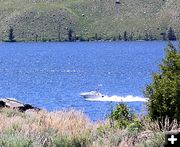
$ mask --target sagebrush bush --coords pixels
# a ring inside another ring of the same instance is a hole
[[[134,146],[137,147],[163,147],[165,142],[165,136],[163,132],[154,132],[154,136],[153,137],[148,139],[148,140],[142,142]]]

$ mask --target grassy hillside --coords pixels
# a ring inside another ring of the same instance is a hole
[[[166,32],[169,27],[173,27],[177,34],[177,36],[180,31],[180,0],[150,0],[120,0],[120,4],[116,4],[114,0],[0,0],[0,40],[6,40],[9,28],[12,26],[14,30],[14,34],[17,40],[33,40],[37,37],[38,40],[54,40],[52,41],[64,40],[67,38],[68,30],[71,29],[80,37],[86,38],[90,38],[99,37],[105,39],[109,39],[118,38],[120,32],[122,37],[124,31],[128,31],[128,35],[133,34],[135,38],[139,38],[144,37],[146,33],[151,34],[157,38],[161,38],[160,33]]]

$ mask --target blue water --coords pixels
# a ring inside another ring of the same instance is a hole
[[[79,95],[81,92],[85,92],[93,90],[96,88],[98,84],[101,84],[100,90],[109,96],[115,95],[118,96],[125,96],[130,95],[143,97],[143,91],[146,85],[151,82],[151,74],[156,71],[158,71],[158,65],[161,61],[161,59],[165,54],[164,49],[167,45],[167,42],[162,42],[85,42],[67,43],[69,42],[61,43],[0,43],[0,97],[8,97],[15,98],[26,103],[32,104],[38,107],[46,109],[50,111],[72,108],[83,111],[93,120],[104,119],[110,112],[112,108],[116,103],[104,102],[97,102],[87,101]],[[129,103],[128,105],[137,112],[141,112],[145,108],[145,104],[141,102],[136,103]]]

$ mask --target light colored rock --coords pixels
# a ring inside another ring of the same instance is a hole
[[[27,114],[32,114],[36,113],[36,115],[39,111],[35,109],[29,109],[24,112]]]
[[[20,102],[15,99],[11,98],[6,98],[8,99],[0,99],[0,101],[1,101],[5,102],[5,106],[8,107],[13,108],[24,107],[24,104]]]
[[[5,99],[0,99],[0,103],[1,101],[0,105],[1,109],[3,107],[5,107],[13,109],[17,109],[22,112],[24,112],[28,110],[35,111],[37,112],[41,110],[40,109],[36,107],[31,106],[33,105],[25,104],[13,98],[7,98]]]

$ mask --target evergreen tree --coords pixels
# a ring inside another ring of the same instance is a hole
[[[69,41],[73,41],[73,33],[72,29],[69,29],[68,32],[68,39]]]
[[[115,41],[117,40],[116,37],[117,36],[113,36],[112,40]]]
[[[36,33],[35,38],[36,43],[38,40],[38,35]]]
[[[167,40],[166,35],[166,33],[162,33],[159,35],[162,35],[162,40],[165,40],[163,41]]]
[[[14,37],[15,39],[14,35],[14,31],[12,27],[10,27],[8,37],[9,42],[15,42],[15,40]]]
[[[148,107],[149,116],[154,120],[163,120],[163,124],[167,116],[172,123],[173,119],[178,119],[176,120],[180,121],[180,51],[177,51],[175,47],[174,47],[172,43],[169,43],[167,48],[166,49],[166,56],[163,62],[160,66],[161,72],[157,73],[153,75],[153,80],[152,84],[148,85],[146,88],[145,92],[145,96],[149,98]]]
[[[58,33],[58,40],[60,43],[61,39],[61,35],[59,31]]]
[[[149,35],[146,31],[145,37],[145,41],[149,41]]]
[[[119,32],[118,40],[122,40],[121,34]]]
[[[176,38],[174,30],[170,27],[167,33],[167,36],[168,40],[174,41],[175,39],[176,41]]]
[[[94,37],[95,40],[98,40],[98,37],[97,32]]]
[[[152,33],[150,33],[149,36],[149,40],[151,40],[151,41],[156,39],[154,38]]]
[[[81,41],[85,41],[85,40],[82,33],[81,32],[79,39]]]
[[[123,37],[124,41],[125,41],[129,40],[127,38],[127,32],[125,30]]]
[[[134,33],[132,31],[129,37],[129,40],[132,41],[133,41],[134,37]]]
[[[141,34],[138,35],[138,40],[143,40],[143,36],[142,38]]]

